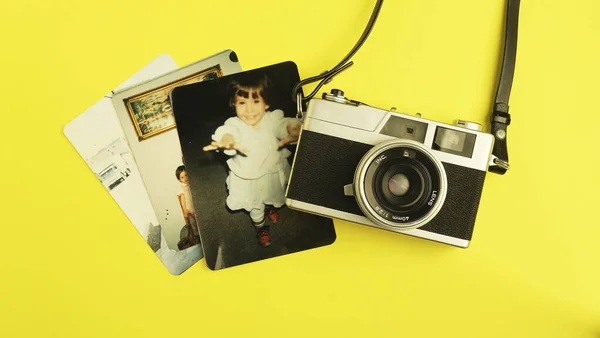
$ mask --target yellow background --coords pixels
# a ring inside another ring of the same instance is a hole
[[[0,0],[1,154],[0,337],[527,337],[600,337],[600,240],[598,164],[600,3],[596,1],[526,0],[521,4],[518,58],[510,104],[513,123],[507,132],[511,169],[506,176],[488,174],[471,247],[465,250],[336,220],[337,241],[331,246],[214,272],[202,260],[179,277],[169,274],[63,135],[63,126],[161,53],[169,54],[181,66],[228,48],[236,50],[245,71],[290,59],[297,63],[302,79],[333,67],[355,44],[370,16],[375,0],[220,1],[54,1]],[[392,107],[451,124],[457,117],[486,125],[496,88],[503,37],[504,0],[413,1],[387,0],[369,39],[353,59],[356,63],[324,89],[343,88],[347,96],[383,108]]]

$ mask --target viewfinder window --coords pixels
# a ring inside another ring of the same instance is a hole
[[[421,122],[403,118],[395,116],[391,116],[382,129],[380,134],[383,134],[403,139],[413,140],[418,142],[423,143],[427,132],[428,124]]]

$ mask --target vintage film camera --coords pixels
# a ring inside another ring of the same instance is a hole
[[[493,136],[479,131],[479,125],[461,121],[452,126],[418,117],[375,108],[344,97],[340,90],[332,90],[331,94],[325,94],[323,99],[313,99],[309,105],[298,145],[287,194],[288,207],[434,240],[463,247],[467,246],[472,233],[494,140]]]
[[[506,128],[510,123],[508,101],[514,70],[519,0],[508,0],[505,52],[502,71],[491,120],[491,133],[483,132],[480,124],[458,120],[453,126],[415,116],[378,108],[347,98],[341,90],[334,89],[320,99],[312,99],[309,103],[298,144],[286,195],[289,208],[329,217],[336,218],[465,248],[469,246],[472,236],[487,171],[504,174],[508,168],[508,157],[506,149]]]

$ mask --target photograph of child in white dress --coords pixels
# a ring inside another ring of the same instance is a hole
[[[267,77],[263,76],[246,83],[233,80],[230,85],[232,89],[230,103],[237,115],[230,118],[216,130],[212,137],[213,141],[210,145],[203,147],[204,151],[224,149],[224,153],[232,157],[227,162],[230,172],[226,181],[228,190],[227,205],[231,210],[247,210],[256,229],[259,245],[270,246],[269,225],[264,223],[267,217],[273,222],[277,222],[278,216],[276,209],[285,205],[285,188],[290,175],[291,167],[287,160],[291,153],[285,146],[289,143],[297,141],[302,123],[297,119],[284,117],[283,111],[279,109],[271,111],[266,94],[269,86]]]
[[[218,269],[330,244],[336,239],[332,220],[292,210],[285,206],[285,194],[295,147],[301,128],[301,121],[295,118],[295,104],[289,95],[299,78],[295,64],[289,62],[236,74],[219,79],[176,88],[171,97],[191,191],[196,213],[196,217],[207,264],[212,269]]]

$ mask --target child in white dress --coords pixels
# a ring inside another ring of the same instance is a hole
[[[230,170],[226,182],[229,193],[225,204],[232,210],[247,210],[256,230],[259,243],[263,246],[270,245],[269,225],[265,225],[265,206],[279,208],[285,204],[285,191],[291,168],[287,159],[292,153],[283,146],[291,142],[297,141],[302,123],[295,118],[285,118],[282,110],[269,111],[268,89],[266,77],[243,82],[237,81],[231,83],[233,90],[230,102],[236,113],[236,117],[231,117],[211,135],[214,141],[203,149],[207,151],[224,148],[224,153],[231,156],[227,163]],[[272,209],[268,216],[271,221],[276,221],[278,216]]]

